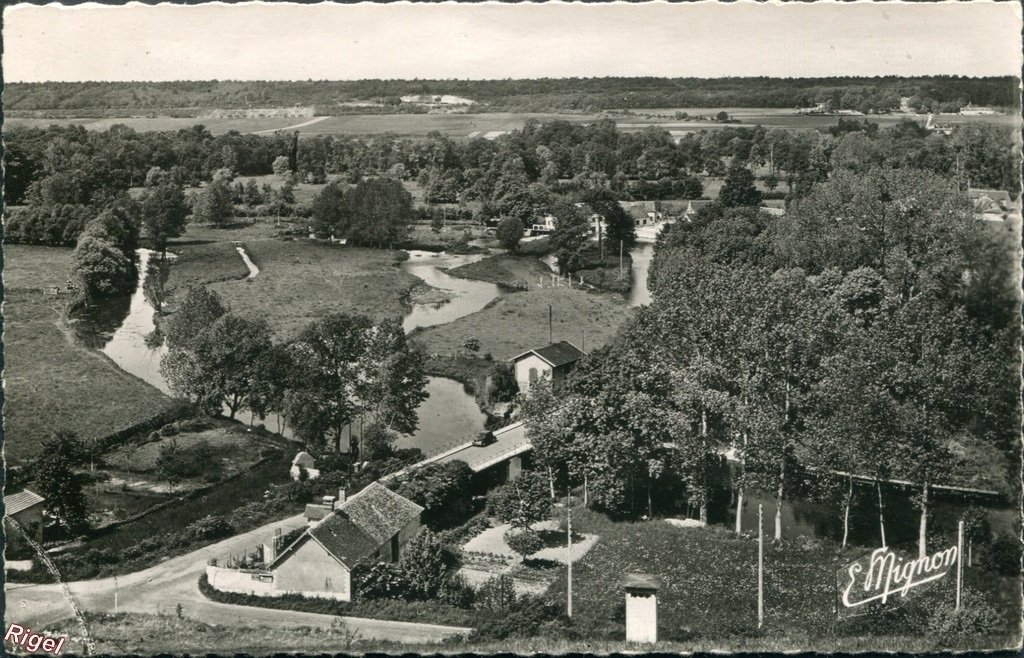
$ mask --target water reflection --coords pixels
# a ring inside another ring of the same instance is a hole
[[[503,294],[496,284],[450,276],[442,270],[449,269],[476,262],[484,258],[487,254],[476,254],[462,255],[412,250],[401,268],[419,278],[432,287],[448,292],[453,296],[446,302],[423,304],[415,304],[403,320],[403,327],[407,332],[419,327],[424,328],[448,323],[481,310],[489,303]]]

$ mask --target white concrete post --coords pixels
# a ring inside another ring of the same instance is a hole
[[[660,584],[656,577],[643,574],[627,574],[624,579],[624,586],[626,594],[626,641],[638,643],[657,643],[657,605],[656,592]]]

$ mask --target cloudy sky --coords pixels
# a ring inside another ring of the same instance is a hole
[[[195,6],[17,6],[4,9],[4,78],[9,81],[429,78],[501,78],[603,76],[783,76],[956,74],[967,75],[1018,75],[1021,69],[1021,7],[1017,2],[871,3],[758,4],[743,1],[735,3],[561,4],[409,4],[305,5],[257,3]]]

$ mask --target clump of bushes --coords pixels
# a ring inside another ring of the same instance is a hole
[[[1008,627],[994,606],[981,594],[971,589],[965,588],[962,593],[961,610],[955,610],[955,603],[951,600],[943,600],[935,605],[928,616],[927,625],[928,634],[943,646],[956,646],[969,642],[971,636],[990,635]]]
[[[511,529],[504,534],[504,540],[512,550],[521,555],[525,558],[544,548],[544,541],[537,532],[529,529],[515,530],[517,529]]]
[[[460,578],[455,578],[452,573],[456,563],[455,556],[444,546],[433,532],[425,528],[407,544],[398,563],[378,563],[357,569],[354,575],[355,588],[361,598],[369,599],[431,600],[443,597],[450,601],[455,601],[467,608],[472,602],[472,592]]]
[[[234,528],[222,517],[207,516],[190,524],[184,529],[183,534],[188,540],[195,541],[213,540],[231,536],[234,532]]]

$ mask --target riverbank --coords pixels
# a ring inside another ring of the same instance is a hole
[[[489,282],[514,290],[524,290],[543,283],[544,279],[550,279],[550,271],[548,267],[533,256],[501,254],[488,257],[476,262],[453,268],[447,271],[449,275],[461,278]]]
[[[16,465],[35,456],[42,441],[59,429],[68,429],[89,440],[98,439],[173,409],[174,402],[158,390],[120,369],[103,353],[79,343],[65,314],[66,297],[43,295],[49,286],[63,286],[71,266],[72,250],[20,245],[6,245],[4,270],[5,286],[5,454],[9,465]]]

